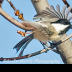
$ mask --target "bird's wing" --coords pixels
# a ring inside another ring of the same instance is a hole
[[[36,29],[47,28],[47,25],[42,23],[38,22],[26,21],[26,19],[23,23],[23,24],[26,23],[36,28]]]
[[[44,18],[50,18],[48,19],[56,18],[60,19],[61,18],[59,14],[54,8],[53,6],[50,6],[50,10],[47,6],[45,11],[44,9],[41,13],[34,16],[35,18],[33,19]]]
[[[69,21],[72,17],[72,15],[68,18],[69,12],[71,11],[72,7],[68,7],[68,9],[67,6],[65,4],[60,12],[60,6],[58,4],[56,7],[56,11],[52,5],[50,6],[50,10],[47,6],[45,10],[44,10],[40,13],[34,16],[34,20],[35,19],[45,18],[43,19],[48,18],[48,20],[56,18],[56,19],[69,19]],[[66,11],[66,7],[67,9]]]
[[[68,19],[69,12],[71,11],[72,7],[68,7],[66,13],[65,12],[67,6],[66,5],[63,7],[61,13],[60,10],[60,6],[58,4],[56,7],[56,11],[53,6],[50,6],[50,10],[47,6],[45,10],[44,10],[40,13],[34,16],[36,20],[37,19],[40,19],[41,17],[42,21],[46,21],[45,20],[49,22],[53,22],[59,19],[66,19],[70,20],[72,18],[72,14]],[[47,27],[47,25],[39,22],[34,22],[28,21],[24,21],[24,23],[26,23],[30,25],[31,25],[37,29],[40,29],[45,27],[46,29]]]

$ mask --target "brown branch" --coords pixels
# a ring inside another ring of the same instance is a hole
[[[8,61],[17,60],[29,58],[43,53],[48,51],[51,50],[56,53],[58,54],[60,53],[56,50],[52,48],[56,47],[52,45],[53,46],[49,46],[49,48],[38,51],[34,53],[28,54],[24,56],[11,58],[5,58],[1,57],[0,60],[1,61]],[[57,44],[58,45],[66,41],[70,38],[72,37],[72,34],[70,35],[66,38]]]
[[[7,0],[12,8],[15,10],[13,11],[17,11],[17,10],[10,0]]]
[[[0,0],[0,8],[1,6],[1,5],[4,0]]]
[[[11,58],[5,58],[1,57],[0,60],[1,61],[8,61],[17,60],[24,59],[35,56],[36,55],[38,55],[47,51],[44,49],[43,50],[30,54],[28,54],[24,56]]]
[[[13,18],[4,11],[2,10],[4,9],[0,8],[0,14],[9,21],[16,26],[22,29],[24,29],[28,31],[34,31],[32,30],[36,29],[28,24],[23,23],[23,24]]]
[[[67,7],[70,7],[69,3],[65,0],[61,0],[63,1],[66,6],[67,4]],[[72,14],[72,10],[71,8],[71,12]]]
[[[5,0],[0,0],[0,4],[1,3]]]

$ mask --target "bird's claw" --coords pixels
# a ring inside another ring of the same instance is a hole
[[[53,43],[49,42],[52,49],[58,45],[57,43]]]

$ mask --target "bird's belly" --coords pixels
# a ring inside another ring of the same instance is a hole
[[[51,31],[52,35],[51,36],[49,31],[49,33],[46,33],[46,31],[36,31],[34,34],[34,38],[39,40],[40,41],[45,42],[50,41],[54,41],[60,38],[60,36],[59,35],[54,33],[54,35]]]
[[[44,32],[36,31],[34,34],[34,38],[39,40],[40,41],[44,41],[45,42],[50,41],[49,38],[49,36]]]

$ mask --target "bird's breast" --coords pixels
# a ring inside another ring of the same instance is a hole
[[[36,30],[34,34],[34,38],[39,40],[40,41],[47,41],[45,42],[50,41],[55,41],[53,40],[57,39],[58,36],[56,35],[58,35],[55,30],[53,26],[48,26],[50,27],[40,30]]]

